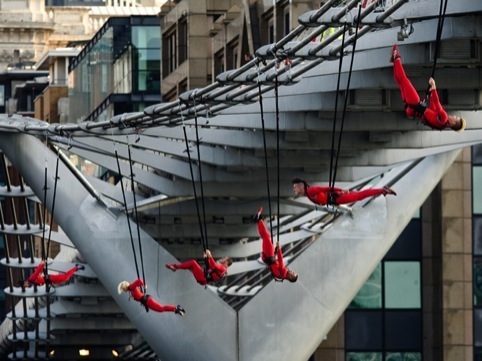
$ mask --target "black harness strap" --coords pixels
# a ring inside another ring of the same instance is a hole
[[[138,301],[145,307],[147,313],[148,311],[149,313],[149,307],[147,306],[147,302],[148,300],[151,296],[147,294],[144,294],[142,298]]]

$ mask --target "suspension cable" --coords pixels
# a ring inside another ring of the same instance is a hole
[[[204,233],[204,246],[205,250],[209,249],[208,242],[207,227],[206,216],[204,196],[203,181],[202,172],[202,168],[200,152],[200,139],[198,129],[198,118],[196,109],[195,96],[194,99],[194,115],[195,125],[196,143],[198,159],[198,166],[199,178],[201,197],[201,202],[203,219]]]
[[[129,233],[133,254],[137,277],[140,278],[139,266],[138,265],[136,253],[131,224],[129,218],[129,212],[128,210],[126,196],[124,188],[123,177],[120,165],[119,157],[116,142],[114,137],[113,139],[115,156],[116,160],[119,178],[123,198],[124,210],[127,218],[127,222]]]
[[[54,216],[55,207],[56,201],[57,185],[59,178],[58,174],[59,168],[59,157],[60,149],[55,149],[57,154],[56,165],[55,175],[54,182],[53,196],[52,205],[52,209],[50,217],[49,235],[48,236],[46,254],[47,258],[50,253],[51,236],[52,232]]]
[[[335,155],[335,137],[337,118],[338,100],[339,96],[341,75],[344,53],[345,36],[347,27],[346,22],[343,26],[343,31],[341,49],[339,64],[338,71],[338,75],[336,93],[334,109],[333,125],[332,129],[331,150],[330,164],[329,183],[330,188],[332,193],[334,190],[334,182],[335,180],[333,176],[334,171],[333,166]]]
[[[193,192],[197,213],[198,220],[198,224],[200,229],[201,240],[204,252],[207,250],[206,245],[204,238],[204,234],[203,229],[197,194],[195,183],[195,181],[192,164],[192,159],[191,159],[189,143],[187,135],[186,126],[184,120],[184,116],[182,111],[181,102],[179,104],[179,112],[181,119],[186,147],[186,149],[190,171],[191,181],[193,188]]]
[[[134,183],[134,177],[131,152],[131,146],[129,142],[128,135],[127,136],[128,142],[127,146],[130,170],[131,186],[131,190],[133,195],[133,199],[134,213],[136,225],[137,232],[138,242],[140,257],[140,261],[142,273],[142,278],[144,282],[144,289],[148,288],[147,287],[147,282],[145,278],[145,275],[143,257],[142,246],[140,230],[138,214],[136,199],[136,195]]]
[[[445,17],[448,1],[449,0],[441,0],[440,3],[438,20],[437,25],[435,45],[434,52],[434,60],[432,68],[431,77],[434,79],[437,62],[439,56],[441,39]],[[426,92],[426,99],[428,99],[430,95],[430,85],[429,85]]]
[[[259,66],[257,65],[258,76],[257,79],[259,98],[260,109],[263,141],[265,168],[266,180],[267,192],[268,204],[270,228],[272,242],[274,241],[272,231],[273,227],[272,226],[272,217],[271,198],[270,185],[269,170],[267,150],[266,132],[265,123],[263,102],[262,91],[260,79]],[[276,65],[275,68],[276,70]]]
[[[356,51],[357,37],[359,26],[359,20],[361,16],[361,5],[358,9],[357,21],[355,29],[355,38],[353,44],[352,56],[351,58],[346,89],[346,95],[344,101],[341,124],[340,127],[340,131],[338,140],[337,153],[334,167],[333,178],[333,188],[335,183],[338,165],[339,156],[341,148],[341,143],[347,106],[348,102],[351,78],[355,54]]]

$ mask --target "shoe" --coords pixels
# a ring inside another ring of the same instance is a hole
[[[261,218],[262,220],[262,217],[263,207],[260,207],[257,212],[252,218],[253,218],[253,221],[257,223]]]
[[[180,316],[184,317],[184,316],[186,312],[180,305],[177,305],[175,312],[175,313],[180,315]]]
[[[77,270],[85,270],[85,266],[80,264],[76,264],[75,267],[76,265]]]
[[[390,62],[393,63],[396,59],[400,59],[401,57],[398,50],[398,45],[396,44],[394,44],[391,50],[390,55]]]
[[[384,186],[383,189],[383,194],[384,196],[389,195],[395,195],[396,197],[397,193],[396,192],[387,186]]]
[[[175,272],[177,269],[175,265],[176,264],[166,264],[166,266],[165,264],[166,268],[170,269],[171,271]]]

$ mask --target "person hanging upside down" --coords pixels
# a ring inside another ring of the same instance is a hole
[[[74,268],[69,269],[66,273],[57,274],[53,274],[43,275],[44,267],[47,261],[42,260],[35,270],[27,279],[23,281],[23,287],[28,287],[34,285],[41,286],[45,284],[50,285],[55,285],[69,281],[78,270],[84,270],[85,266],[77,264]]]
[[[394,78],[400,90],[403,101],[405,105],[405,112],[408,118],[417,118],[421,119],[422,123],[430,128],[438,130],[451,129],[455,131],[460,132],[464,130],[466,126],[466,121],[460,117],[452,115],[448,115],[440,103],[435,81],[432,77],[429,80],[430,90],[429,88],[428,102],[422,102],[417,92],[410,81],[405,74],[397,44],[391,48],[390,60],[393,64]]]
[[[294,194],[301,196],[306,196],[312,202],[318,205],[338,205],[352,203],[365,199],[365,198],[380,195],[396,195],[396,192],[387,186],[380,188],[374,188],[357,191],[351,191],[337,187],[323,186],[311,186],[307,184],[307,182],[299,178],[292,179]]]
[[[136,301],[140,302],[146,309],[146,311],[152,310],[156,312],[173,312],[182,316],[184,316],[186,311],[179,305],[176,306],[168,304],[169,305],[163,305],[158,302],[148,294],[143,292],[142,289],[144,283],[142,279],[138,279],[131,283],[124,281],[120,282],[118,286],[118,293],[120,294],[123,292],[130,292],[130,296]]]
[[[275,248],[272,242],[271,236],[265,223],[262,217],[263,208],[261,207],[253,218],[257,224],[258,232],[262,239],[262,253],[261,257],[263,261],[269,269],[274,279],[278,281],[288,280],[293,283],[297,281],[298,275],[293,271],[285,267],[282,250],[278,241]]]
[[[197,282],[201,285],[206,285],[210,283],[216,283],[222,280],[226,276],[228,267],[234,262],[230,257],[224,257],[220,259],[216,262],[212,256],[210,251],[206,250],[204,254],[205,261],[207,262],[207,269],[203,269],[196,260],[190,260],[182,263],[172,264],[166,264],[167,268],[174,272],[179,269],[190,270]]]

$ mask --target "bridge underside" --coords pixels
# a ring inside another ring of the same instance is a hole
[[[279,114],[276,114],[275,94],[271,87],[263,95],[263,115],[257,99],[212,108],[212,114],[194,110],[190,91],[186,96],[188,106],[169,120],[165,114],[178,109],[163,104],[146,111],[150,119],[160,119],[158,124],[136,131],[129,127],[69,130],[70,138],[33,120],[0,116],[0,147],[31,193],[24,190],[23,196],[46,205],[63,231],[54,233],[57,242],[75,251],[57,265],[61,268],[80,259],[89,267],[70,289],[56,288],[61,303],[37,317],[39,327],[46,332],[69,329],[78,315],[95,315],[117,330],[119,343],[133,341],[137,329],[161,360],[187,360],[195,353],[198,360],[307,360],[463,148],[480,143],[482,136],[482,120],[480,116],[482,79],[481,69],[482,7],[466,0],[449,9],[442,36],[437,83],[449,111],[465,118],[469,126],[463,133],[433,131],[414,120],[405,119],[400,93],[395,84],[388,56],[399,29],[392,28],[363,33],[357,43],[350,90],[338,92],[338,104],[348,101],[337,173],[337,185],[357,189],[390,185],[399,196],[380,197],[354,205],[354,216],[329,214],[316,209],[304,199],[293,199],[291,179],[299,176],[311,183],[327,183],[330,170],[338,61],[316,60],[317,64],[300,74],[298,82],[279,88]],[[196,284],[189,272],[170,273],[163,265],[179,258],[200,258],[202,251],[193,182],[199,190],[202,181],[209,247],[215,256],[226,255],[236,258],[223,287],[204,288]],[[118,163],[127,186],[133,173],[136,194],[126,190],[127,206],[132,211],[136,199],[143,264],[150,294],[162,303],[181,304],[187,311],[187,317],[149,312],[116,291],[119,282],[136,278],[130,234],[138,226],[124,214],[124,201],[118,174]],[[274,211],[279,206],[279,221],[280,241],[293,269],[299,273],[299,282],[292,284],[271,282],[259,259],[260,246],[256,229],[250,218],[260,205],[267,209],[270,200]],[[415,32],[399,46],[407,73],[417,88],[424,89],[432,67],[436,18],[414,23]],[[50,173],[57,169],[58,157],[34,136],[43,137],[46,128],[54,134],[48,140],[63,152],[89,160],[103,170],[99,177],[79,173],[65,161],[58,164],[59,178],[44,177],[46,164]],[[220,89],[253,86],[241,72],[232,83],[221,84]],[[23,264],[14,257],[3,260],[7,266],[19,269],[35,267],[35,262]],[[408,3],[393,14],[414,18],[412,3]],[[15,299],[26,299],[20,288],[11,286],[6,290]],[[347,84],[349,61],[343,62],[342,83]],[[304,347],[289,347],[284,341],[288,333],[293,343]],[[126,115],[121,121],[127,124],[138,115]],[[190,149],[190,163],[184,139],[185,129]],[[209,100],[215,91],[201,90]],[[281,186],[277,195],[278,169]],[[266,196],[269,185],[271,200]],[[261,115],[266,125],[262,130]]]

